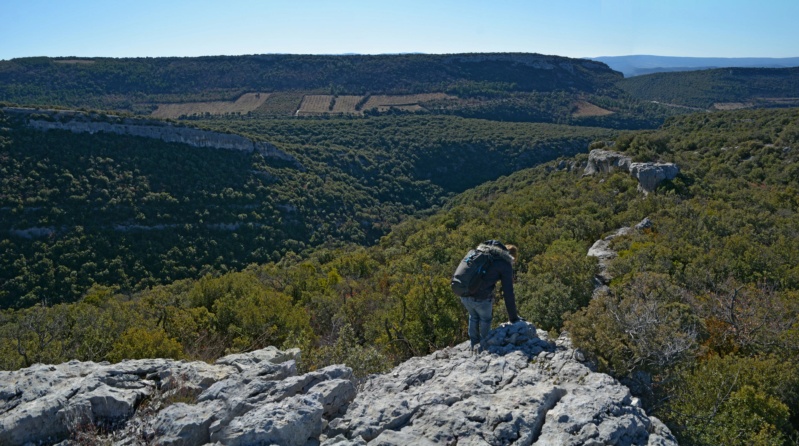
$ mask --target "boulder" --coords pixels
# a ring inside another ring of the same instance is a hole
[[[595,149],[590,151],[587,165],[584,171],[584,176],[598,174],[606,174],[616,170],[629,171],[629,167],[631,163],[631,158],[617,152],[600,149]]]
[[[679,173],[679,169],[677,165],[672,163],[631,163],[629,170],[632,176],[638,179],[639,183],[639,189],[645,193],[653,192],[660,183],[665,180],[673,180]]]
[[[654,191],[659,184],[665,180],[673,180],[679,173],[679,168],[676,164],[670,163],[633,163],[630,158],[620,153],[601,149],[594,149],[589,154],[589,159],[586,167],[584,171],[584,176],[599,174],[606,174],[616,170],[627,171],[639,181],[639,190],[647,194]]]
[[[87,424],[112,426],[117,425],[131,416],[139,402],[154,392],[155,384],[146,377],[168,366],[166,360],[152,360],[138,367],[123,362],[115,366],[90,362],[85,363],[74,361],[58,365],[37,364],[23,370],[0,373],[1,405],[3,409],[0,413],[0,444],[9,445],[32,443],[54,443],[67,437],[69,433]]]

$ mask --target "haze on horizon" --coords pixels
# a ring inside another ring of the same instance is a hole
[[[795,26],[799,3],[795,0],[659,0],[574,0],[559,2],[548,0],[405,0],[401,2],[381,2],[358,0],[284,2],[248,0],[213,1],[209,0],[141,1],[129,3],[88,0],[69,2],[53,0],[28,0],[20,2],[6,0],[0,6],[0,60],[32,56],[125,57],[146,57],[260,54],[269,53],[324,54],[447,53],[478,52],[524,52],[576,57],[592,57],[646,54],[651,55],[693,57],[797,57],[799,40],[799,27]]]

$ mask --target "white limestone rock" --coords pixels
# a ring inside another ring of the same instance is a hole
[[[584,176],[599,174],[606,174],[616,170],[627,171],[639,181],[639,190],[647,194],[653,192],[662,181],[674,179],[680,172],[679,168],[676,164],[670,163],[648,163],[632,162],[631,158],[617,152],[599,149],[595,149],[590,152],[588,162],[584,172]]]
[[[422,357],[412,358],[386,374],[370,376],[357,391],[349,367],[335,365],[297,376],[294,352],[281,352],[271,349],[223,358],[214,365],[166,360],[141,360],[110,364],[72,362],[55,366],[38,365],[16,372],[0,372],[0,445],[56,444],[66,439],[78,419],[120,427],[102,440],[118,446],[171,445],[241,445],[260,444],[341,446],[431,444],[486,445],[529,444],[578,445],[587,444],[671,446],[677,444],[668,430],[658,419],[648,416],[628,389],[607,375],[593,372],[565,336],[553,341],[527,322],[502,325],[489,334],[487,351],[473,356],[468,342]],[[138,405],[148,395],[148,404]]]
[[[595,149],[590,151],[587,165],[584,171],[584,176],[599,174],[606,174],[616,170],[629,171],[629,167],[631,163],[631,158],[617,152],[599,149]]]
[[[630,174],[639,181],[639,189],[647,194],[653,192],[660,183],[665,180],[673,180],[679,173],[679,169],[677,165],[672,163],[632,163],[629,168]]]
[[[596,373],[577,361],[568,341],[548,342],[545,331],[535,331],[529,322],[501,325],[491,333],[488,351],[476,356],[470,354],[468,342],[432,355],[407,361],[387,374],[370,377],[343,417],[331,421],[327,434],[331,437],[323,445],[351,445],[452,444],[581,444],[592,442],[599,444],[676,444],[673,437],[650,433],[653,423],[643,410],[633,403],[629,390],[607,375]]]

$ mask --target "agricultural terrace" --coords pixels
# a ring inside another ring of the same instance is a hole
[[[425,102],[443,99],[452,99],[453,97],[443,93],[428,93],[426,94],[402,95],[377,95],[371,96],[362,109],[367,110],[375,108],[379,111],[386,111],[392,107],[404,110],[414,111],[424,109],[419,104]]]
[[[571,116],[578,117],[583,117],[604,116],[609,115],[614,113],[614,112],[600,107],[594,104],[584,101],[579,101],[574,104],[574,110]]]
[[[326,114],[361,114],[363,110],[376,109],[382,112],[394,108],[411,111],[416,111],[425,109],[419,104],[430,101],[455,98],[442,93],[430,93],[428,94],[400,95],[375,95],[369,97],[359,110],[355,108],[366,97],[360,96],[305,95],[297,112],[296,116],[310,116]]]
[[[295,116],[310,116],[331,113],[331,103],[334,99],[334,96],[330,95],[305,95]]]
[[[296,114],[298,116],[308,116],[326,114],[361,114],[356,109],[356,106],[363,96],[351,95],[334,96],[330,95],[306,95],[303,99],[299,109]]]
[[[269,93],[246,93],[240,97],[235,101],[221,101],[159,104],[157,109],[153,111],[152,116],[163,118],[178,118],[181,116],[190,116],[194,115],[201,116],[207,113],[214,115],[219,115],[239,113],[247,113],[255,110],[261,106],[269,97]]]

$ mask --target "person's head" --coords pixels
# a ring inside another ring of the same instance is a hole
[[[514,260],[518,259],[517,258],[518,249],[517,248],[515,245],[508,244],[506,247],[509,253]]]

